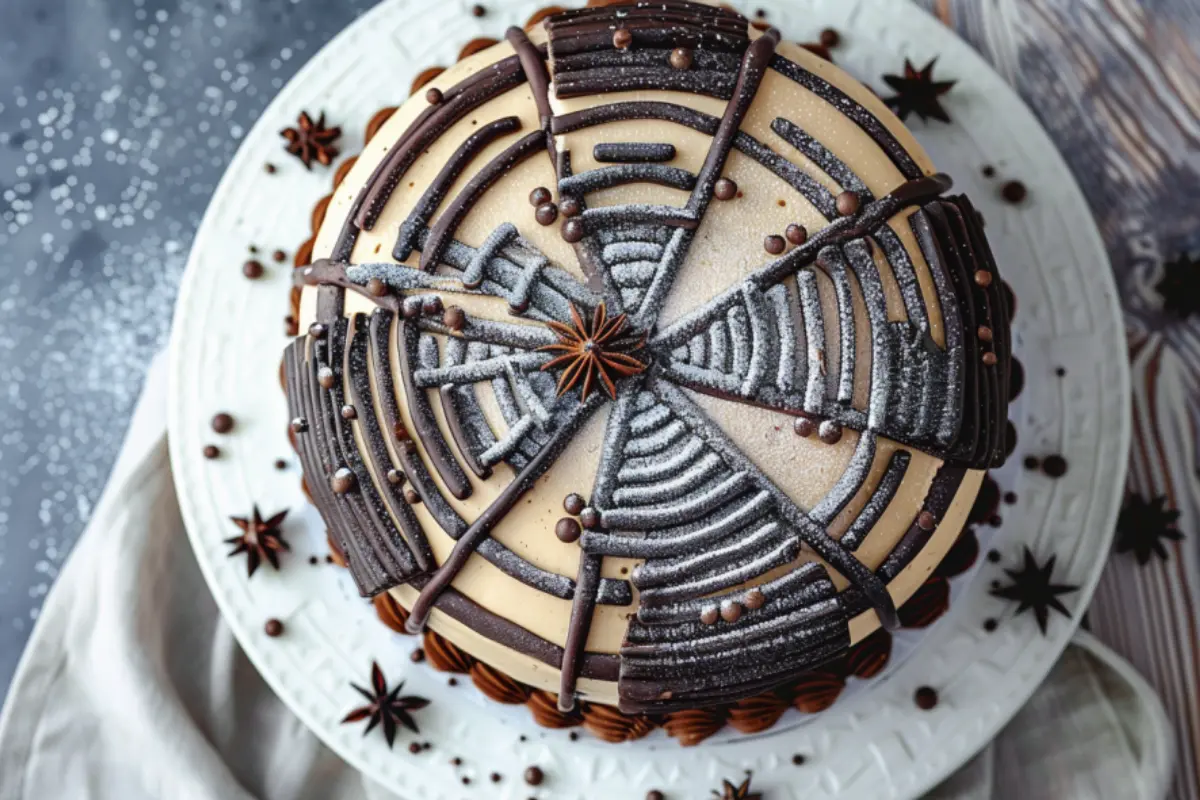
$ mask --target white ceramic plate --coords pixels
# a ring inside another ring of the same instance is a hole
[[[769,798],[909,798],[929,789],[982,747],[1019,708],[1054,663],[1082,614],[1105,560],[1122,489],[1128,439],[1128,378],[1122,322],[1105,252],[1082,195],[1050,140],[1021,101],[972,49],[923,12],[893,0],[757,0],[789,39],[810,40],[828,24],[844,34],[835,60],[881,90],[881,74],[899,72],[907,55],[919,66],[937,55],[937,76],[960,81],[945,100],[954,124],[911,122],[918,138],[984,213],[1002,271],[1018,297],[1015,351],[1026,367],[1027,385],[1012,415],[1020,433],[1017,457],[997,475],[1001,486],[1018,494],[999,531],[981,528],[981,545],[1001,550],[1002,564],[985,563],[953,585],[952,611],[928,631],[900,633],[888,672],[873,681],[852,683],[831,711],[810,718],[791,711],[772,730],[752,738],[726,733],[687,750],[660,732],[634,744],[614,746],[536,727],[525,710],[486,702],[468,681],[452,689],[444,676],[406,658],[415,641],[384,628],[341,570],[309,564],[309,557],[326,553],[323,526],[300,492],[298,469],[285,436],[287,413],[277,378],[290,265],[272,265],[258,282],[240,277],[248,245],[292,247],[306,237],[310,208],[329,189],[330,170],[307,172],[282,152],[278,132],[303,109],[325,112],[345,129],[343,147],[357,149],[365,122],[377,108],[402,101],[412,76],[426,65],[452,63],[459,46],[479,34],[500,37],[508,24],[521,24],[540,3],[490,0],[486,17],[475,19],[464,1],[387,0],[334,38],[285,88],[250,132],[215,195],[194,244],[178,304],[171,347],[170,444],[178,495],[198,561],[229,624],[265,679],[305,723],[350,763],[409,800],[450,796],[639,798],[654,787],[674,798],[707,797],[722,781],[753,770],[753,787]],[[367,683],[371,661],[379,661],[389,680],[434,701],[416,716],[434,751],[411,756],[403,734],[395,749],[339,719],[360,702],[349,682]],[[1057,555],[1056,580],[1082,587],[1064,598],[1073,618],[1053,617],[1047,635],[986,590],[1025,545],[1042,559]],[[245,515],[256,502],[265,514],[291,507],[285,530],[292,547],[278,573],[265,566],[249,581],[242,560],[226,558],[231,515]],[[1063,453],[1071,468],[1057,481],[1019,467],[1024,453]],[[1007,177],[1023,180],[1031,194],[1020,207],[1001,202],[998,187]],[[911,698],[920,685],[936,687],[942,700],[933,711],[920,711]],[[218,438],[208,424],[218,410],[234,414],[236,431]],[[548,780],[535,790],[519,777],[531,763],[542,767]],[[286,635],[268,639],[262,625],[271,616],[285,621]],[[203,445],[216,442],[224,454],[214,461],[202,458]],[[990,616],[1002,620],[997,632],[986,634],[981,623]],[[268,160],[282,167],[268,178],[261,167]],[[996,179],[981,176],[985,163],[997,168]]]

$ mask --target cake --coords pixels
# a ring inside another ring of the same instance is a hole
[[[1011,297],[1000,279],[977,213],[876,95],[820,56],[721,7],[662,0],[549,13],[497,43],[473,42],[455,67],[425,72],[410,100],[375,116],[364,152],[338,169],[334,192],[313,210],[314,239],[297,253],[296,336],[283,357],[291,428],[309,492],[358,588],[394,628],[424,634],[431,663],[470,675],[493,700],[528,704],[538,722],[559,728],[585,721],[605,739],[636,738],[660,723],[687,744],[728,723],[742,731],[768,728],[789,704],[811,712],[833,702],[847,674],[873,675],[887,658],[889,630],[928,623],[946,603],[945,577],[969,566],[975,542],[961,535],[989,470],[1007,457]]]

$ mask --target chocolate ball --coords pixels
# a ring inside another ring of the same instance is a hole
[[[714,195],[718,200],[725,201],[731,200],[736,196],[738,189],[736,182],[730,178],[722,177],[715,182],[714,189]]]
[[[569,243],[575,243],[583,239],[584,231],[582,221],[577,218],[569,218],[562,226],[561,231],[563,239]]]
[[[835,444],[841,439],[842,433],[842,426],[837,422],[830,420],[823,420],[818,427],[818,435],[821,440],[827,444]]]
[[[679,47],[672,50],[668,60],[672,68],[679,70],[686,70],[690,68],[693,62],[693,53],[689,48]]]
[[[234,428],[234,419],[229,413],[222,412],[215,415],[211,421],[211,427],[216,433],[223,434],[229,433]]]
[[[553,202],[548,202],[538,206],[535,212],[535,220],[540,224],[544,226],[548,226],[554,223],[558,217],[558,208]]]
[[[623,50],[628,48],[632,45],[633,39],[632,33],[628,29],[620,28],[613,33],[612,40],[614,48]]]
[[[550,190],[542,185],[534,189],[530,192],[529,199],[530,205],[536,208],[552,201],[552,196]]]
[[[776,255],[782,254],[786,248],[786,244],[784,238],[778,235],[769,235],[764,238],[764,248],[769,254]]]
[[[460,331],[465,327],[466,321],[466,315],[462,308],[457,306],[451,306],[445,309],[443,316],[443,323],[449,328],[454,331]]]
[[[586,506],[586,502],[582,496],[576,493],[571,493],[564,498],[563,505],[565,511],[569,514],[577,516],[581,513]]]
[[[787,241],[794,245],[802,245],[807,239],[808,233],[805,227],[794,223],[788,225],[785,230],[785,237]]]
[[[346,467],[340,467],[334,474],[331,479],[330,485],[332,490],[337,494],[347,494],[355,488],[357,481],[356,477],[353,471]]]
[[[836,198],[835,203],[838,213],[843,216],[850,216],[854,214],[859,210],[860,204],[860,199],[857,193],[850,191],[842,191]]]
[[[581,528],[579,522],[573,518],[569,517],[564,517],[557,521],[555,528],[555,533],[558,539],[565,543],[572,543],[578,540],[581,535]]]
[[[567,196],[560,198],[558,205],[559,212],[564,216],[569,217],[577,216],[582,210],[580,201],[577,197],[571,196]]]
[[[440,104],[444,100],[444,96],[441,90],[435,87],[432,87],[426,91],[425,96],[426,99],[429,104],[434,105]]]

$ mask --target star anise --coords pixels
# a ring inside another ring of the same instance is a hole
[[[597,378],[611,399],[616,397],[615,380],[642,373],[647,365],[631,355],[644,345],[644,336],[626,333],[627,319],[625,313],[609,319],[605,303],[601,302],[596,308],[589,325],[572,302],[571,309],[572,325],[551,321],[547,322],[558,338],[558,343],[539,347],[540,351],[561,353],[542,366],[542,371],[564,367],[557,384],[557,394],[561,396],[582,381],[581,402],[587,399]]]
[[[932,71],[938,58],[934,58],[919,71],[905,58],[904,76],[884,75],[883,79],[898,94],[883,101],[904,121],[911,112],[915,112],[923,121],[932,118],[948,123],[952,120],[937,98],[946,93],[955,85],[956,81],[932,81]]]
[[[728,780],[722,780],[722,787],[720,791],[713,790],[712,795],[715,800],[761,800],[763,794],[756,792],[750,792],[751,775],[748,773],[742,783],[736,786]]]
[[[1017,615],[1032,609],[1042,634],[1046,633],[1050,609],[1054,610],[1070,618],[1070,613],[1057,596],[1078,591],[1078,586],[1052,583],[1052,576],[1057,556],[1051,556],[1044,565],[1039,565],[1029,548],[1024,548],[1023,566],[1017,570],[1003,570],[1012,580],[1012,584],[991,590],[991,595],[1018,603]]]
[[[287,140],[287,152],[297,157],[310,170],[313,160],[328,167],[340,152],[333,144],[341,135],[340,127],[326,127],[324,113],[314,122],[307,112],[302,111],[299,116],[297,126],[283,129],[280,134]]]
[[[1172,261],[1164,263],[1162,276],[1154,287],[1163,299],[1162,310],[1185,318],[1200,313],[1200,259],[1185,254]]]
[[[415,696],[399,696],[405,682],[401,682],[393,689],[389,690],[385,677],[377,663],[373,661],[371,675],[371,689],[367,689],[353,683],[350,685],[368,701],[366,705],[353,709],[340,722],[345,724],[369,720],[364,732],[364,736],[382,723],[383,733],[390,749],[393,745],[398,723],[414,733],[419,733],[419,729],[409,712],[425,708],[431,702],[427,699]]]
[[[1140,564],[1147,564],[1154,554],[1164,560],[1168,560],[1168,554],[1163,540],[1180,541],[1185,535],[1176,528],[1180,510],[1165,508],[1166,496],[1158,496],[1148,501],[1135,494],[1129,496],[1118,517],[1116,549],[1117,553],[1132,552]]]
[[[287,508],[264,521],[256,504],[250,518],[236,517],[229,518],[243,531],[240,535],[228,538],[224,542],[235,546],[226,556],[232,557],[242,553],[246,553],[247,572],[251,577],[265,558],[277,571],[279,567],[278,553],[291,548],[282,537],[282,532],[279,528],[288,513]]]

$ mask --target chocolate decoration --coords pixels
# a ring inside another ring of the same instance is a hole
[[[565,511],[569,514],[577,516],[584,510],[586,503],[582,497],[576,493],[570,493],[564,499],[563,506]]]
[[[259,279],[264,273],[264,267],[262,263],[256,260],[249,260],[244,263],[242,271],[244,276],[249,279]]]
[[[556,537],[561,541],[565,543],[571,543],[578,540],[582,531],[578,521],[570,518],[563,518],[556,523],[555,532]]]
[[[787,248],[783,237],[776,235],[767,235],[764,240],[764,249],[769,253],[775,255],[781,254]]]
[[[805,674],[790,687],[794,696],[792,704],[801,713],[810,714],[819,713],[828,709],[835,703],[845,686],[844,679],[831,672],[813,672]]]
[[[898,610],[902,626],[906,628],[925,628],[943,615],[949,609],[949,584],[945,578],[935,576],[927,580]]]
[[[558,208],[552,203],[547,203],[538,207],[535,212],[535,219],[541,225],[548,226],[554,223],[558,217]]]
[[[220,455],[220,449],[213,445],[206,445],[203,449],[203,454],[206,459],[217,459]]]
[[[1044,457],[1041,462],[1041,468],[1044,474],[1052,478],[1060,478],[1066,474],[1068,465],[1066,459],[1060,455],[1056,454]]]
[[[738,189],[736,183],[731,179],[722,177],[718,180],[714,186],[714,195],[718,200],[727,201],[732,199],[736,196]]]
[[[789,224],[785,230],[785,237],[787,241],[794,245],[802,245],[806,240],[808,235],[805,227],[797,224]]]
[[[227,413],[222,412],[215,415],[212,419],[211,426],[214,431],[219,434],[228,434],[233,428],[235,423],[233,417]]]
[[[548,188],[539,186],[532,190],[529,196],[529,203],[536,208],[552,201],[552,196]]]
[[[1007,202],[1014,204],[1018,204],[1024,201],[1028,194],[1026,186],[1020,181],[1012,180],[1004,183],[1001,188],[1001,196]]]
[[[544,773],[538,766],[531,766],[526,768],[523,775],[525,782],[532,786],[536,786],[541,785],[545,777]]]
[[[278,619],[273,618],[266,621],[264,627],[264,631],[267,636],[274,638],[280,636],[284,631],[284,624]]]
[[[884,629],[878,629],[855,645],[851,647],[846,656],[845,665],[848,673],[862,679],[870,679],[881,673],[886,666],[891,654],[892,644],[892,635]]]
[[[930,687],[924,686],[918,688],[914,694],[914,701],[918,708],[928,711],[933,709],[937,706],[939,698],[937,692]]]

